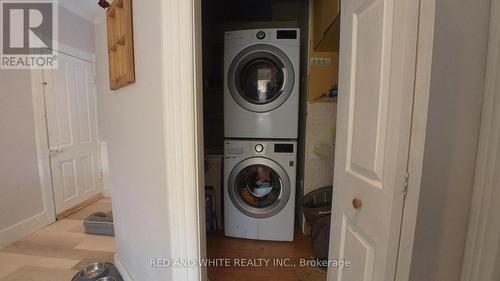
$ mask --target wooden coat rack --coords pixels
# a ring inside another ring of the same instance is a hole
[[[108,49],[110,86],[111,90],[115,90],[131,84],[135,82],[134,55],[133,42],[132,13],[132,5],[131,0],[114,0],[107,12],[107,29]]]

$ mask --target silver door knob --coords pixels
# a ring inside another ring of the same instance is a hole
[[[60,153],[63,152],[63,151],[64,150],[59,147],[55,148],[50,148],[49,151],[49,155],[51,155],[52,156]]]

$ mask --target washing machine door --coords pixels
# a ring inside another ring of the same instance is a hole
[[[275,109],[285,102],[291,93],[295,82],[295,75],[292,63],[286,54],[278,48],[274,46],[266,44],[257,44],[249,47],[241,51],[233,60],[228,70],[227,80],[229,91],[236,102],[245,109],[255,112],[267,112]]]
[[[230,174],[228,181],[228,193],[231,200],[235,207],[244,214],[250,217],[257,218],[269,218],[279,213],[287,204],[291,194],[290,180],[285,170],[276,162],[268,158],[257,157],[244,160],[234,167]]]

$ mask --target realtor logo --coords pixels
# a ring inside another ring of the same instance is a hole
[[[15,69],[52,68],[57,68],[57,57],[53,51],[57,46],[57,3],[54,1],[24,1],[0,0],[2,18],[1,51],[0,68]]]

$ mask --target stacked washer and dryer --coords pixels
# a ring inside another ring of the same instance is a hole
[[[296,185],[297,147],[299,107],[299,76],[300,42],[298,29],[261,29],[225,32],[224,53],[224,121],[225,128],[224,167],[224,204],[225,236],[252,239],[282,241],[293,241]]]

